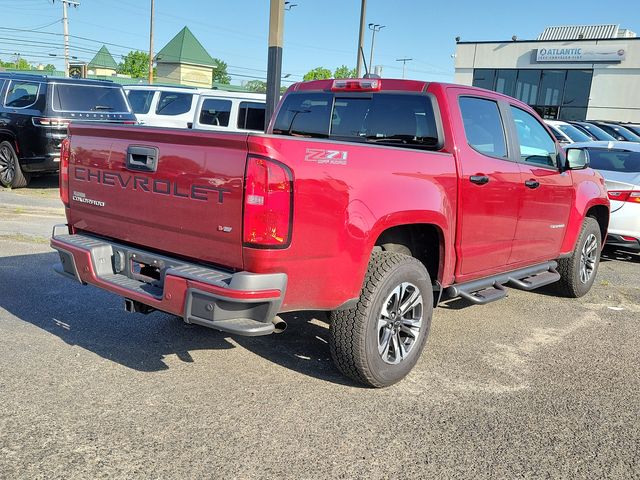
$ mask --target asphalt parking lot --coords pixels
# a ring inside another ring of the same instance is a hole
[[[290,326],[284,334],[256,338],[230,337],[158,312],[147,316],[125,313],[121,299],[91,287],[83,287],[56,275],[51,269],[57,258],[45,241],[53,224],[63,221],[54,180],[45,178],[21,192],[0,191],[0,478],[390,478],[640,478],[640,257],[608,252],[591,293],[579,300],[558,299],[548,290],[535,294],[511,290],[507,299],[484,306],[461,308],[456,303],[436,309],[427,347],[415,370],[400,384],[380,391],[361,388],[342,377],[332,366],[327,346],[328,326],[323,313],[286,314]]]

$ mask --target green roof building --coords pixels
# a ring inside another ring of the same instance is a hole
[[[106,47],[103,45],[88,65],[88,69],[94,72],[95,75],[106,76],[110,76],[116,74],[116,72],[118,65]]]
[[[211,88],[212,84],[212,75],[215,61],[189,29],[185,26],[182,30],[159,51],[155,57],[157,68],[157,82]]]

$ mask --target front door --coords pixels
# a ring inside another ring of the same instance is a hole
[[[557,258],[561,248],[571,208],[574,201],[574,192],[571,174],[567,171],[561,172],[559,166],[560,160],[555,141],[543,126],[533,115],[515,106],[510,106],[510,110],[515,126],[521,159],[520,167],[522,184],[525,186],[514,243],[509,260],[514,267]]]

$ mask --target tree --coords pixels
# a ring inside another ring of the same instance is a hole
[[[248,90],[259,93],[265,93],[267,89],[267,85],[266,82],[259,80],[250,80],[245,84],[245,88]]]
[[[231,81],[231,77],[229,75],[227,71],[227,64],[223,61],[219,59],[215,58],[213,59],[215,64],[213,74],[213,82],[229,85]]]
[[[356,78],[357,76],[356,69],[354,68],[351,69],[346,66],[347,65],[343,65],[335,69],[334,76],[334,78],[338,79],[343,78]]]
[[[330,70],[326,68],[322,67],[318,67],[306,73],[303,78],[304,81],[314,80],[327,79],[331,78],[332,74]]]
[[[52,64],[47,64],[44,68],[43,70],[48,72],[52,72],[56,70],[56,67]]]
[[[149,58],[149,54],[141,51],[130,51],[123,59],[124,61],[118,65],[117,73],[128,75],[134,78],[148,78]]]

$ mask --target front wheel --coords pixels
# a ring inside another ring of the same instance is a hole
[[[415,365],[425,345],[430,328],[433,306],[433,293],[429,275],[423,264],[413,257],[404,254],[389,252],[374,252],[371,258],[362,291],[357,306],[351,309],[332,312],[330,316],[330,348],[333,359],[338,369],[347,376],[368,386],[385,387],[397,382],[406,376]]]
[[[602,247],[601,231],[598,223],[594,218],[586,217],[583,223],[581,231],[571,256],[564,258],[558,260],[558,271],[561,275],[561,278],[557,285],[561,294],[568,297],[578,298],[586,294],[593,285],[599,264]]]
[[[23,172],[20,166],[17,155],[11,143],[7,141],[2,141],[0,144],[0,182],[4,187],[15,188],[25,187],[28,183],[30,178],[28,174]]]

